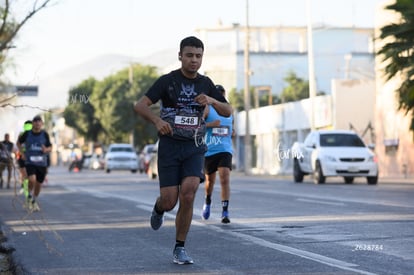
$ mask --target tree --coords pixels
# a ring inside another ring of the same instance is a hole
[[[32,1],[31,7],[23,17],[22,19],[18,20],[11,14],[13,3],[17,3],[17,1],[3,0],[5,1],[1,1],[0,8],[0,76],[2,73],[2,65],[6,58],[7,50],[16,46],[13,45],[13,41],[20,30],[32,17],[42,9],[46,7],[52,0],[36,1]]]
[[[286,77],[285,76],[284,81],[288,83],[289,85],[283,89],[282,93],[281,94],[281,99],[283,103],[287,102],[296,101],[310,97],[309,96],[309,82],[297,76],[294,72],[290,71]]]
[[[234,110],[238,112],[243,110],[245,109],[244,102],[244,89],[240,90],[240,92],[236,92],[238,91],[234,87],[228,94],[228,99]],[[266,106],[270,105],[269,104],[269,96],[268,94],[264,94],[259,97],[259,107]],[[251,108],[254,108],[255,100],[254,96],[255,91],[255,87],[250,87],[250,102]],[[280,103],[280,99],[278,95],[272,95],[272,104],[278,104]]]
[[[411,0],[396,0],[394,4],[386,6],[386,9],[391,10],[399,14],[401,19],[399,23],[391,23],[385,26],[380,29],[380,39],[387,41],[390,41],[380,48],[376,55],[382,56],[382,61],[386,62],[386,65],[384,69],[387,80],[397,77],[402,79],[400,86],[396,90],[398,97],[400,110],[405,110],[406,114],[411,113],[411,123],[409,129],[414,132],[414,47],[414,2]]]
[[[90,79],[85,80],[78,85],[70,89],[69,93],[69,97],[68,104],[64,111],[63,116],[67,125],[75,129],[80,135],[93,142],[97,142],[99,135],[103,133],[103,128],[100,122],[95,115],[95,109],[91,103],[90,100],[92,94],[95,86],[97,84],[97,80],[93,78],[88,78]]]
[[[280,104],[281,103],[281,99],[280,98],[278,95],[274,94],[271,95],[271,103],[269,103],[270,99],[269,100],[270,95],[267,93],[265,94],[261,94],[259,97],[259,107],[265,106],[272,105]]]
[[[235,111],[239,111],[244,110],[244,103],[243,94],[238,92],[237,91],[235,88],[232,88],[228,94],[228,100],[232,107]]]
[[[156,138],[156,131],[155,127],[150,127],[149,123],[134,113],[133,106],[134,102],[146,92],[152,84],[158,77],[156,68],[152,66],[143,66],[139,64],[135,64],[128,68],[122,70],[113,75],[107,77],[95,85],[91,96],[90,101],[95,110],[95,115],[101,124],[108,138],[107,142],[128,142],[133,133],[135,145],[143,145],[147,143],[154,143]],[[132,78],[129,76],[132,71]]]
[[[15,3],[17,5],[17,1],[4,0],[0,2],[0,78],[3,76],[4,69],[4,65],[7,58],[8,49],[16,47],[13,42],[18,33],[25,24],[37,13],[42,9],[46,7],[52,0],[37,1],[33,1],[32,5],[21,19],[16,19],[11,12]],[[22,106],[14,106],[16,99],[17,94],[16,93],[9,95],[7,95],[9,89],[4,82],[0,79],[0,108],[5,106],[24,107]],[[22,3],[18,3],[20,5]]]

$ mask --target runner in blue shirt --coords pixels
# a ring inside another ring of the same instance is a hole
[[[216,180],[216,173],[218,170],[221,187],[221,198],[222,212],[221,221],[226,224],[230,223],[228,207],[229,206],[230,190],[230,172],[232,169],[232,157],[233,151],[232,138],[234,134],[233,126],[234,122],[233,116],[225,117],[218,114],[214,107],[210,106],[205,111],[207,131],[205,140],[208,148],[208,150],[205,155],[205,172],[206,176],[205,189],[205,202],[203,206],[202,218],[206,220],[210,217],[211,198]],[[225,97],[225,89],[220,85],[216,85],[217,90]]]

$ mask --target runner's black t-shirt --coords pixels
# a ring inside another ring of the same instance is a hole
[[[47,163],[48,159],[48,155],[42,152],[42,145],[48,147],[52,146],[49,135],[46,131],[42,130],[36,134],[32,131],[26,131],[19,137],[18,142],[23,145],[24,143],[25,151],[24,153],[26,158],[25,163],[27,165],[33,165],[45,167],[49,164]]]
[[[199,75],[194,79],[187,79],[181,72],[181,70],[176,70],[162,76],[151,86],[146,95],[153,103],[161,101],[160,108],[160,115],[162,119],[170,123],[173,129],[173,138],[182,139],[191,139],[204,136],[205,132],[205,122],[203,116],[204,107],[195,102],[194,98],[201,94],[205,94],[216,99],[221,102],[227,102],[225,98],[217,91],[214,84],[211,79],[203,75]]]

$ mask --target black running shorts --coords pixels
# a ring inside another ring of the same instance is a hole
[[[25,166],[25,160],[24,160],[20,158],[17,160],[17,161],[19,168],[24,168]]]
[[[43,183],[44,180],[46,176],[47,171],[47,167],[38,166],[27,164],[26,167],[27,176],[29,177],[32,175],[36,175],[36,178],[37,182],[42,183]]]
[[[217,171],[218,167],[226,167],[232,170],[232,154],[227,152],[221,152],[223,153],[219,153],[206,157],[205,160],[205,166],[204,166],[206,174],[211,174]]]
[[[206,144],[199,144],[193,140],[178,140],[165,136],[159,138],[158,157],[158,174],[160,187],[175,186],[180,185],[184,177],[195,176],[200,178],[200,183],[205,180],[203,166],[204,168],[204,155],[206,151]]]

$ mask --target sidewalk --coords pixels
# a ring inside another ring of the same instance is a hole
[[[395,176],[394,177],[390,176],[383,176],[385,177],[380,177],[379,180],[380,183],[399,183],[414,184],[414,177],[408,177],[406,178],[402,176],[399,177]]]

